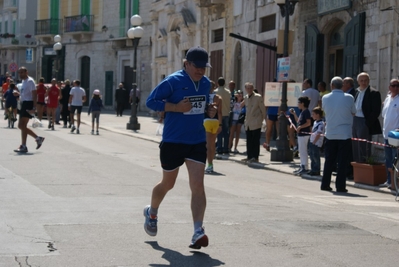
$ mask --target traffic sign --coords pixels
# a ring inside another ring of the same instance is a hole
[[[284,81],[289,81],[290,60],[290,59],[291,58],[287,57],[285,58],[279,58],[277,64],[277,81],[281,82]]]
[[[270,107],[276,107],[280,106],[281,102],[282,94],[282,83],[274,82],[267,82],[265,85],[264,101],[264,105]],[[296,107],[298,98],[301,96],[301,92],[302,84],[300,83],[287,83],[287,105],[290,107]]]
[[[11,62],[13,63],[10,63],[8,67],[10,72],[16,72],[18,70],[18,66],[15,62]]]

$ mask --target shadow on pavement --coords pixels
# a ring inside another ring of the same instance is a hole
[[[149,264],[149,266],[159,267],[164,266],[178,267],[179,266],[205,266],[209,267],[218,266],[224,265],[225,263],[211,257],[208,254],[196,251],[192,251],[193,255],[189,256],[184,255],[174,250],[173,250],[159,246],[158,241],[146,241],[145,243],[151,245],[153,249],[158,250],[165,253],[161,256],[171,264]]]
[[[216,176],[227,176],[225,174],[213,171],[214,172],[209,173],[205,172],[205,175]]]

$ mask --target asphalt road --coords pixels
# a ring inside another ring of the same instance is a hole
[[[397,266],[399,243],[399,205],[391,195],[353,188],[348,195],[319,191],[319,182],[276,172],[253,168],[230,161],[217,161],[218,174],[206,176],[207,209],[204,225],[210,240],[210,246],[197,251],[187,248],[193,231],[190,209],[190,195],[186,168],[182,167],[175,187],[166,197],[159,211],[158,237],[147,236],[143,229],[143,207],[149,203],[152,188],[161,176],[157,143],[102,130],[99,136],[91,136],[89,126],[82,125],[80,135],[72,134],[66,129],[56,127],[56,132],[41,128],[35,131],[46,138],[42,148],[36,151],[32,137],[28,141],[29,154],[19,155],[12,151],[20,144],[20,130],[6,128],[6,121],[0,121],[0,133],[2,140],[0,159],[0,266],[41,266],[45,267],[86,266],[273,266]]]

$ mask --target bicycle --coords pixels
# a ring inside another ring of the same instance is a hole
[[[8,128],[14,128],[15,121],[17,120],[14,114],[13,108],[11,107],[7,109],[6,114],[8,122]]]

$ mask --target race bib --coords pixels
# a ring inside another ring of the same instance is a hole
[[[188,98],[192,106],[191,110],[187,112],[183,113],[186,115],[193,115],[204,114],[205,110],[206,102],[206,96],[190,96],[186,98]]]

